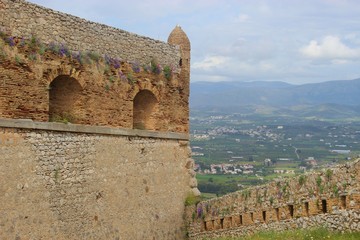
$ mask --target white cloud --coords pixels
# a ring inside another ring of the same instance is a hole
[[[347,59],[351,59],[360,58],[360,48],[351,48],[346,45],[341,41],[339,37],[335,36],[327,36],[323,38],[321,42],[315,41],[317,40],[312,40],[308,45],[300,49],[300,53],[306,57],[314,59],[342,60]]]
[[[197,62],[194,63],[192,67],[193,69],[208,70],[218,67],[226,63],[227,59],[226,57],[222,56],[206,56],[204,59],[204,60]]]

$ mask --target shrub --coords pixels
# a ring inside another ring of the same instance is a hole
[[[88,54],[87,55],[91,60],[96,62],[97,63],[98,63],[101,57],[98,53],[90,51],[86,53]]]
[[[166,65],[168,66],[165,66],[163,70],[165,78],[168,80],[170,80],[172,77],[172,68],[171,70],[170,66]]]
[[[199,203],[200,202],[200,198],[196,196],[192,193],[189,193],[185,200],[184,205],[187,206],[195,205]]]
[[[306,176],[305,175],[301,175],[299,178],[299,185],[302,186],[305,184],[306,180]]]
[[[151,72],[156,74],[160,74],[162,70],[161,67],[160,63],[159,65],[156,59],[152,59],[150,64]]]

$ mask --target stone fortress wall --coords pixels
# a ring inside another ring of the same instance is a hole
[[[183,239],[184,235],[183,213],[184,209],[184,201],[190,189],[189,185],[192,162],[187,139],[177,134],[130,130],[122,132],[115,128],[86,126],[71,124],[34,122],[30,120],[9,120],[1,119],[0,124],[0,204],[0,239]]]
[[[133,61],[138,61],[142,63],[147,63],[153,58],[158,59],[159,63],[164,65],[167,64],[177,66],[181,56],[180,56],[178,47],[167,44],[163,42],[115,28],[106,25],[93,22],[74,16],[49,9],[21,0],[0,0],[0,26],[10,33],[14,36],[26,37],[35,34],[41,41],[49,43],[52,42],[64,43],[73,50],[82,51],[94,51],[103,54],[107,54],[113,57],[119,57],[126,60]]]
[[[268,184],[251,188],[199,203],[195,206],[187,207],[188,233],[191,239],[209,239],[221,237],[244,236],[261,231],[279,231],[302,228],[324,227],[339,231],[360,231],[360,159],[352,162],[319,172],[311,172],[292,178],[287,178],[274,181]]]
[[[0,0],[0,202],[0,239],[183,239],[185,234],[183,217],[185,199],[190,193],[198,194],[188,140],[189,120],[190,41],[180,27],[176,27],[170,35],[167,43],[161,42],[41,7],[21,0]]]
[[[61,13],[19,0],[0,0],[0,29],[16,46],[7,46],[4,42],[0,42],[1,51],[8,57],[3,57],[0,73],[3,77],[0,86],[0,116],[7,118],[27,118],[39,121],[47,121],[66,114],[71,116],[72,122],[84,124],[146,129],[175,132],[188,132],[188,122],[189,110],[188,105],[190,69],[190,43],[185,33],[177,26],[168,38],[169,44],[144,37]],[[168,68],[168,76],[162,73],[162,68]]]

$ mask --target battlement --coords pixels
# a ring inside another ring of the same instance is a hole
[[[319,227],[320,226],[339,231],[360,231],[359,219],[360,209],[360,158],[354,162],[317,172],[312,172],[296,177],[273,181],[268,184],[254,187],[209,200],[187,208],[187,217],[190,239],[208,239],[229,236],[245,236],[255,232],[272,230],[279,231],[289,229]]]

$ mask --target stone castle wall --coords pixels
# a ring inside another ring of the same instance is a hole
[[[130,61],[137,61],[141,63],[148,63],[152,58],[156,58],[163,65],[171,65],[177,68],[181,56],[178,48],[163,42],[155,40],[101,24],[92,22],[67,14],[55,11],[21,0],[0,0],[0,26],[12,36],[23,37],[34,35],[44,42],[48,43],[52,42],[63,43],[67,45],[71,50],[84,51],[93,51],[102,54],[107,54],[113,57],[118,57]]]
[[[0,215],[0,239],[183,239],[185,235],[184,224],[184,204],[188,194],[198,194],[188,140],[189,120],[190,42],[179,26],[169,36],[169,44],[48,9],[20,0],[0,0]]]
[[[186,135],[134,130],[122,131],[116,128],[87,126],[71,124],[33,122],[29,120],[0,120],[0,200],[0,239],[184,239],[183,215],[185,198],[190,190],[191,169],[193,165]]]
[[[133,34],[117,29],[44,8],[21,0],[0,0],[0,25],[1,29],[0,48],[0,117],[15,119],[31,119],[35,121],[68,121],[79,124],[134,128],[170,132],[189,132],[189,109],[188,105],[190,73],[190,44],[185,33],[174,34],[178,37],[169,44]],[[184,37],[186,45],[181,41]]]
[[[290,229],[320,227],[326,227],[332,230],[343,231],[360,231],[360,158],[354,162],[318,172],[305,174],[298,177],[274,181],[268,184],[228,194],[222,197],[201,202],[195,206],[187,207],[188,233],[191,239],[208,239],[222,237],[249,235],[256,232],[269,230],[280,231]]]

